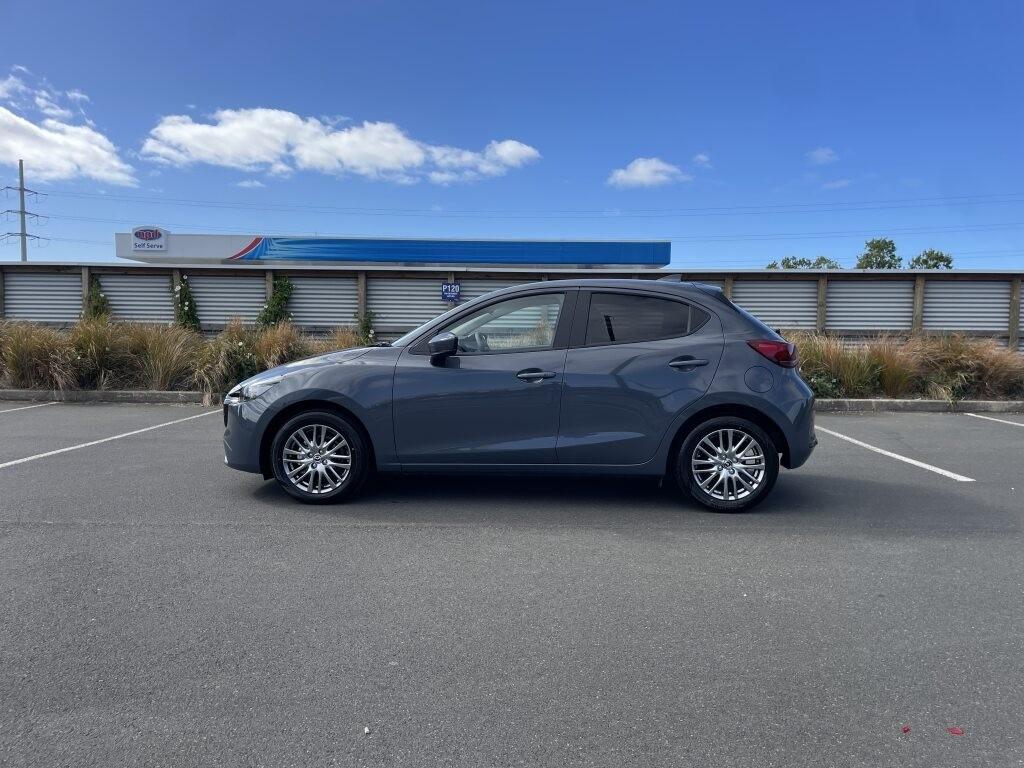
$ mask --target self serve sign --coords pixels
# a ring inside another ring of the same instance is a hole
[[[132,230],[133,242],[133,251],[161,251],[166,250],[167,236],[166,231],[156,227],[138,227]]]

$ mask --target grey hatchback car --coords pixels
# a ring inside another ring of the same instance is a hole
[[[275,478],[286,492],[305,502],[339,501],[353,496],[371,472],[577,474],[667,477],[703,505],[717,511],[744,511],[764,499],[775,483],[781,465],[792,469],[805,463],[815,446],[812,392],[798,374],[795,348],[712,286],[675,280],[583,279],[533,283],[496,291],[454,308],[388,345],[346,350],[277,367],[238,384],[224,397],[225,463],[233,468]]]

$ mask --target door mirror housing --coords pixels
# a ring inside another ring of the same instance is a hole
[[[442,365],[448,357],[456,353],[458,348],[458,339],[455,334],[448,332],[444,332],[432,337],[428,343],[428,348],[432,365]]]

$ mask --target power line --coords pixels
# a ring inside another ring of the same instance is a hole
[[[55,242],[79,244],[110,246],[112,244],[108,241],[74,238],[52,237],[48,239]]]
[[[252,203],[236,201],[120,195],[59,190],[50,193],[62,197],[95,199],[129,203],[224,209],[246,211],[360,214],[368,216],[544,220],[642,218],[664,218],[706,216],[776,215],[784,214],[831,213],[960,206],[1024,204],[1024,192],[971,195],[852,201],[844,203],[800,203],[649,209],[520,209],[516,210],[476,209],[393,208],[321,205],[294,203]]]
[[[869,229],[753,233],[737,234],[729,233],[706,235],[657,235],[652,239],[664,239],[680,243],[750,242],[778,240],[798,240],[885,234],[930,234],[1003,230],[1024,228],[1024,221],[1016,222],[997,222],[966,225],[928,227],[873,227]],[[271,230],[259,227],[220,227],[216,226],[166,222],[166,227],[233,234],[279,234],[283,236],[304,236],[281,230]],[[52,214],[50,218],[71,221],[112,224],[134,224],[135,220],[127,219],[75,216]],[[351,237],[356,235],[318,231],[319,236]]]

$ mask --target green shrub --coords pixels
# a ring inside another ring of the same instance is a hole
[[[303,333],[289,322],[281,322],[260,330],[254,335],[253,352],[261,369],[267,369],[289,362],[313,356],[316,352],[315,345],[311,338]]]
[[[992,339],[975,340],[960,334],[916,337],[908,343],[920,358],[927,382],[926,387],[933,396],[953,400],[977,397],[1012,397],[1024,393],[1024,356]]]
[[[843,392],[839,380],[828,374],[823,372],[815,372],[805,377],[806,382],[818,398],[838,398],[842,396]]]
[[[846,345],[840,339],[816,333],[794,333],[787,337],[797,345],[801,371],[805,379],[821,397],[864,397],[875,393],[878,388],[879,369],[864,349]]]
[[[288,303],[293,292],[293,285],[289,278],[283,277],[274,277],[271,297],[259,314],[256,322],[259,327],[267,328],[290,320],[291,314],[288,309]]]
[[[356,346],[360,343],[353,328],[339,328],[330,336],[315,339],[286,321],[264,329],[245,327],[239,320],[232,321],[221,334],[208,339],[191,329],[175,326],[112,322],[107,315],[82,320],[66,331],[22,323],[0,323],[0,383],[10,387],[58,389],[136,389],[171,390],[196,388],[210,392],[225,392],[240,381],[266,369],[296,360]]]
[[[175,320],[177,324],[183,327],[197,331],[201,329],[197,306],[193,296],[187,275],[182,274],[178,283],[173,288],[173,296],[175,311]]]
[[[100,281],[97,275],[90,275],[89,280],[89,286],[83,310],[83,319],[90,319],[109,316],[111,313],[111,306],[109,301],[102,289]]]
[[[893,338],[883,336],[867,344],[865,350],[867,361],[878,373],[878,383],[883,394],[891,399],[905,397],[920,386],[921,366],[919,352],[916,347]]]
[[[16,323],[0,323],[0,374],[6,386],[17,388],[32,388],[61,390],[72,388],[77,384],[76,352],[68,335],[47,327]]]
[[[132,386],[130,369],[132,365],[125,343],[123,324],[112,323],[106,314],[82,320],[69,330],[68,337],[75,351],[76,385],[86,389],[110,389]]]
[[[194,331],[183,327],[140,324],[124,324],[122,330],[130,364],[127,377],[133,386],[151,390],[170,390],[189,389],[195,377],[195,368],[199,351],[203,345],[202,337]]]
[[[256,334],[254,330],[246,327],[239,320],[233,320],[218,336],[207,340],[201,347],[197,356],[194,380],[200,390],[215,393],[225,393],[238,382],[250,377],[263,370],[257,358],[255,351]]]
[[[348,327],[339,327],[327,336],[311,340],[311,354],[320,355],[361,346],[363,345],[356,330]]]
[[[881,336],[867,341],[859,347],[846,345],[839,339],[822,334],[798,332],[787,336],[797,345],[802,375],[820,397],[854,397],[877,396],[895,397],[920,396],[951,400],[980,397],[1010,398],[1024,396],[1024,356],[992,339],[972,339],[961,334],[915,336],[905,341],[888,336]]]
[[[373,311],[367,310],[357,317],[356,335],[360,346],[369,346],[376,343],[375,337],[374,322],[375,317]]]

